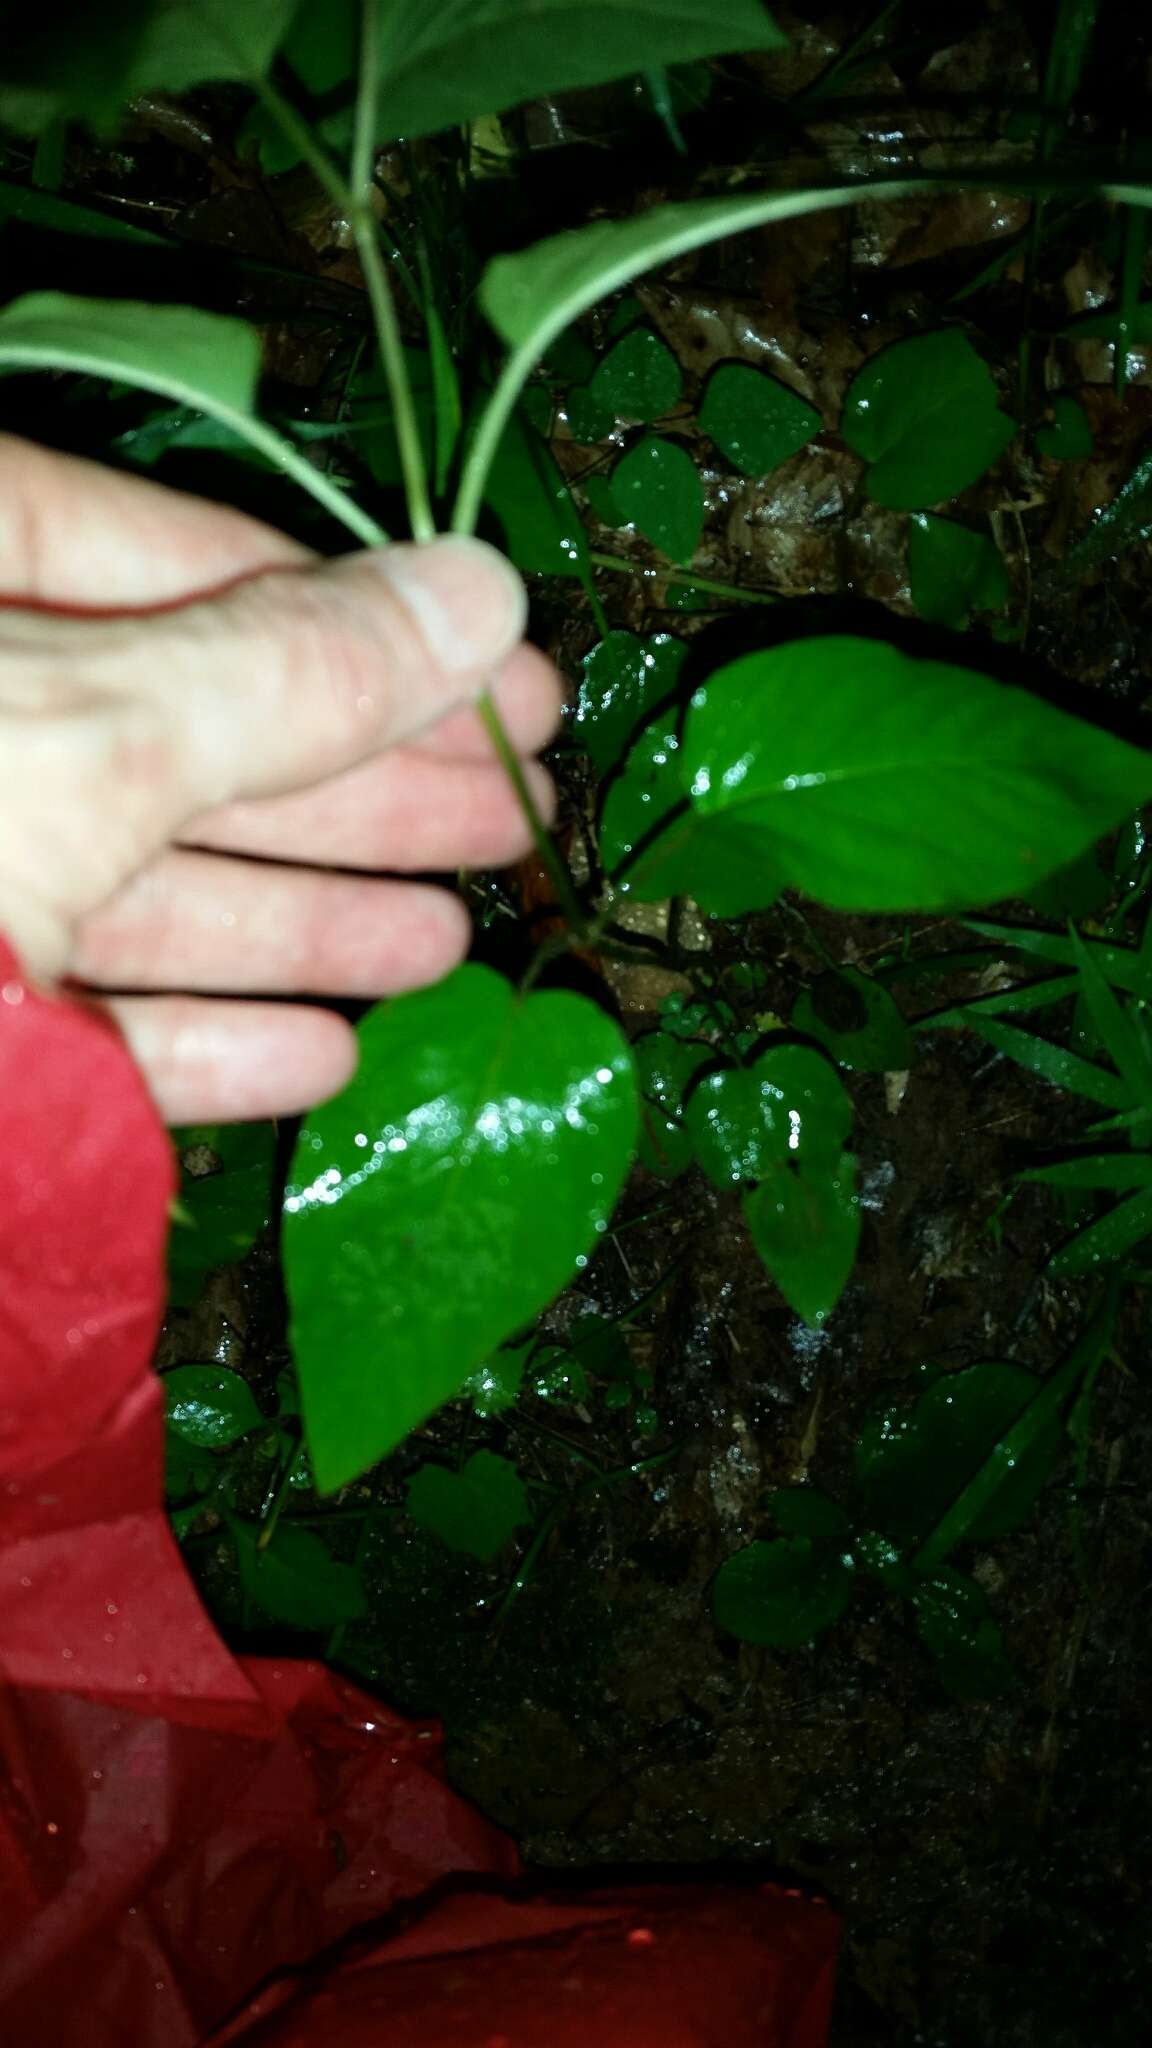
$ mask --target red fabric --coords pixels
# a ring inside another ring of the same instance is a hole
[[[444,1784],[436,1728],[407,1722],[310,1662],[235,1659],[216,1634],[188,1578],[162,1509],[163,1425],[159,1385],[149,1365],[163,1303],[163,1248],[174,1173],[170,1146],[123,1044],[97,1012],[37,993],[0,940],[0,1885],[0,2036],[34,2048],[201,2048],[207,2041],[415,2048],[648,2048],[821,2048],[838,1930],[831,1912],[780,1891],[638,1892],[568,1902],[468,1893],[478,1874],[507,1884],[518,1868],[510,1842]],[[417,1921],[368,1955],[298,1980],[290,1976],[356,1927],[435,1886]]]

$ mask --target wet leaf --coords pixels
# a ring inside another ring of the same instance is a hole
[[[407,1483],[406,1513],[418,1526],[439,1537],[450,1548],[489,1562],[512,1538],[517,1528],[532,1520],[524,1485],[512,1463],[483,1449],[473,1454],[459,1473],[430,1462],[421,1466]]]
[[[973,611],[998,611],[1007,604],[1010,593],[1009,580],[1000,553],[989,536],[931,515],[918,513],[911,516],[909,540],[909,571],[912,600],[923,619],[960,632],[966,627]]]
[[[692,699],[673,770],[714,846],[725,851],[732,879],[761,867],[838,909],[962,909],[1017,893],[1115,825],[1152,789],[1152,758],[1121,740],[975,670],[911,657],[884,641],[833,635],[783,643],[737,660],[713,674]]]
[[[1136,1104],[1152,1106],[1152,1050],[1143,1016],[1136,1005],[1122,1006],[1110,986],[1095,955],[1088,950],[1077,932],[1069,932],[1072,951],[1080,976],[1084,999],[1100,1040],[1116,1067]]]
[[[381,106],[377,139],[382,142],[456,127],[532,99],[627,76],[653,65],[778,46],[783,40],[758,0],[680,0],[671,8],[662,0],[531,0],[420,0],[381,0]],[[290,60],[312,92],[325,93],[354,76],[359,0],[305,0],[286,50]]]
[[[930,507],[959,494],[984,473],[999,456],[1016,433],[1016,424],[999,411],[996,386],[988,367],[959,329],[949,328],[895,343],[867,362],[851,384],[845,400],[841,430],[846,443],[870,465],[865,486],[875,503],[905,511]]]
[[[819,1329],[835,1307],[851,1274],[859,1239],[860,1215],[856,1189],[856,1160],[846,1152],[836,1162],[821,1158],[795,1170],[788,1163],[771,1169],[767,1178],[743,1198],[744,1215],[757,1253],[785,1299],[802,1320]]]
[[[854,1461],[866,1519],[905,1548],[920,1544],[989,1459],[995,1459],[999,1443],[1039,1391],[1042,1383],[1033,1375],[1011,1364],[985,1362],[938,1377],[914,1404],[898,1397],[882,1401],[863,1424]],[[964,1532],[964,1540],[984,1544],[1008,1534],[1027,1518],[1059,1455],[1063,1434],[1058,1414],[1053,1416],[1014,1466],[1006,1466],[994,1494]]]
[[[768,474],[804,446],[823,427],[820,414],[786,385],[762,371],[741,363],[720,364],[710,375],[697,415],[700,427],[743,474],[754,476]]]
[[[851,1595],[855,1573],[851,1556],[799,1535],[768,1542],[754,1542],[727,1559],[717,1571],[712,1588],[712,1611],[717,1624],[744,1641],[785,1651],[805,1646],[842,1616]]]
[[[589,1382],[584,1369],[567,1350],[559,1346],[542,1348],[534,1363],[532,1390],[539,1398],[575,1404],[586,1402],[589,1392]]]
[[[360,1024],[360,1071],[341,1096],[310,1115],[298,1142],[285,1203],[284,1260],[307,1433],[318,1486],[327,1492],[379,1459],[460,1386],[505,1338],[523,1329],[566,1282],[605,1228],[633,1149],[637,1112],[631,1055],[617,1027],[592,1002],[554,991],[521,999],[491,969],[469,964],[433,988],[395,999]]]
[[[916,1055],[916,1038],[889,991],[882,984],[853,966],[824,974],[798,999],[790,1021],[793,1029],[819,1041],[838,1064],[850,1070],[866,1072],[902,1072],[913,1066]]]
[[[591,512],[601,523],[613,529],[618,529],[628,523],[616,504],[612,491],[610,477],[598,474],[591,474],[582,479],[581,486]]]
[[[1079,1190],[1152,1188],[1152,1157],[1145,1153],[1096,1153],[1021,1171],[1017,1178],[1023,1181]]]
[[[936,1660],[938,1676],[947,1691],[959,1698],[978,1699],[998,1696],[1011,1684],[1011,1673],[1000,1632],[989,1614],[986,1594],[976,1581],[945,1565],[928,1578],[918,1579],[910,1596],[920,1639]]]
[[[260,1526],[228,1517],[228,1526],[235,1546],[240,1576],[245,1593],[265,1614],[289,1626],[316,1631],[361,1618],[368,1610],[358,1571],[350,1564],[336,1561],[318,1536],[281,1519],[266,1549],[259,1549]]]
[[[264,1421],[247,1382],[238,1374],[215,1365],[193,1364],[173,1368],[162,1374],[167,1426],[189,1445],[217,1449],[229,1445]]]
[[[678,716],[674,706],[645,728],[628,756],[624,769],[607,787],[600,823],[600,852],[604,868],[620,892],[640,902],[659,902],[680,894],[690,894],[705,911],[728,918],[773,902],[785,879],[764,855],[734,863],[728,844],[693,812],[679,765]]]
[[[629,631],[614,630],[584,658],[582,682],[571,729],[602,774],[606,774],[624,754],[637,726],[673,688],[687,652],[686,642],[664,632],[644,640]]]
[[[692,1159],[692,1144],[683,1122],[684,1095],[691,1081],[713,1056],[711,1046],[677,1038],[664,1029],[642,1033],[632,1045],[641,1097],[639,1156],[642,1166],[661,1179],[671,1180],[687,1169]]]
[[[1065,1048],[1009,1022],[973,1009],[958,1008],[948,1015],[947,1021],[965,1025],[1022,1066],[1054,1085],[1116,1110],[1125,1110],[1131,1106],[1132,1097],[1125,1083],[1107,1069],[1083,1059]]]
[[[464,1383],[461,1393],[472,1400],[475,1413],[485,1418],[502,1413],[514,1404],[520,1391],[534,1340],[530,1338],[519,1345],[500,1347]]]
[[[717,1186],[725,1188],[760,1179],[785,1162],[836,1161],[851,1124],[853,1108],[831,1064],[820,1054],[804,1045],[771,1045],[750,1067],[731,1067],[702,1075],[689,1094],[683,1115],[697,1161]]]
[[[512,416],[489,474],[486,499],[504,529],[506,553],[523,573],[573,576],[587,570],[587,551],[583,525],[566,484],[538,432],[520,415]]]
[[[1071,396],[1059,395],[1052,400],[1053,423],[1036,430],[1035,442],[1038,453],[1051,460],[1076,460],[1089,458],[1093,451],[1093,436],[1088,418],[1082,406]]]
[[[189,1127],[174,1135],[180,1157],[210,1169],[193,1173],[185,1163],[181,1178],[178,1216],[171,1228],[168,1247],[168,1298],[178,1306],[194,1300],[209,1272],[243,1258],[271,1219],[277,1138],[274,1122],[261,1123]]]
[[[687,562],[695,551],[703,524],[704,508],[703,489],[696,467],[686,450],[677,443],[652,436],[628,451],[616,466],[611,479],[613,499],[623,518],[675,562]]]
[[[1122,1258],[1152,1232],[1152,1190],[1144,1189],[1105,1213],[1083,1229],[1049,1260],[1047,1270],[1055,1276],[1066,1277],[1093,1270]]]
[[[1143,455],[1109,505],[1097,511],[1086,531],[1064,556],[1063,573],[1067,580],[1081,577],[1085,571],[1121,554],[1152,536],[1152,455]]]
[[[615,426],[615,414],[594,397],[590,384],[574,384],[566,395],[564,408],[571,434],[576,442],[586,445],[596,444],[606,439]],[[596,480],[607,484],[607,478]],[[618,519],[615,523],[624,523]]]
[[[621,337],[599,363],[590,381],[590,396],[594,404],[604,409],[615,419],[644,423],[657,419],[675,407],[682,391],[682,375],[676,358],[657,334],[647,327],[635,327]]]

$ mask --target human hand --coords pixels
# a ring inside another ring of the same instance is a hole
[[[355,1037],[344,1019],[315,1006],[220,999],[256,995],[383,996],[439,979],[464,956],[470,935],[464,906],[448,892],[421,884],[325,871],[334,868],[414,872],[506,863],[526,851],[530,838],[472,703],[488,683],[514,745],[526,757],[548,741],[558,719],[559,683],[544,657],[521,643],[526,600],[514,571],[488,546],[463,539],[361,552],[329,562],[241,513],[0,435],[0,926],[34,978],[69,979],[103,995],[141,1066],[169,1123],[292,1114],[339,1090],[355,1067]],[[536,762],[525,768],[541,810],[550,812],[552,786]]]

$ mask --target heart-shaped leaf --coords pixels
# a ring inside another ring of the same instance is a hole
[[[290,1626],[308,1630],[319,1630],[360,1619],[368,1609],[358,1570],[353,1565],[335,1560],[318,1536],[281,1519],[267,1547],[259,1548],[260,1527],[228,1516],[228,1526],[234,1543],[241,1581],[247,1596],[270,1617]]]
[[[638,422],[654,421],[672,409],[679,399],[683,380],[678,362],[666,344],[650,328],[638,327],[623,335],[600,361],[590,381],[590,399],[616,419]]]
[[[511,1462],[483,1449],[473,1454],[459,1473],[434,1463],[423,1464],[407,1483],[406,1512],[417,1525],[435,1534],[449,1547],[487,1561],[494,1557],[511,1539],[517,1528],[532,1520],[523,1483]]]
[[[691,895],[703,909],[718,916],[733,917],[771,903],[783,885],[783,877],[764,852],[752,858],[741,843],[735,859],[724,831],[701,819],[690,804],[681,769],[677,711],[673,705],[642,730],[621,773],[607,788],[600,823],[600,851],[603,865],[618,891],[640,902],[658,902],[680,894]]]
[[[501,1414],[515,1403],[522,1385],[525,1371],[532,1352],[534,1339],[530,1338],[516,1345],[499,1347],[464,1383],[462,1393],[471,1399],[476,1413],[484,1418]]]
[[[885,641],[833,635],[785,643],[739,659],[713,674],[693,698],[673,770],[714,846],[724,849],[732,879],[770,872],[838,909],[966,909],[1017,894],[1091,843],[1152,794],[1152,756],[1036,697],[963,667],[909,657]]]
[[[923,619],[957,631],[964,630],[973,611],[1000,611],[1008,601],[1010,586],[1002,558],[991,537],[928,514],[917,513],[912,516],[909,540],[909,576],[913,603]]]
[[[624,454],[611,477],[612,497],[623,518],[675,562],[689,561],[699,541],[704,515],[703,486],[691,457],[678,443],[657,437],[648,437]]]
[[[716,1623],[744,1641],[783,1650],[803,1647],[840,1618],[851,1596],[855,1569],[850,1553],[799,1534],[770,1542],[756,1541],[728,1558],[717,1571],[712,1588],[712,1608]]]
[[[889,991],[882,984],[853,966],[822,974],[798,999],[790,1021],[793,1029],[819,1041],[838,1064],[851,1070],[866,1072],[896,1072],[910,1069],[916,1057],[916,1039]]]
[[[619,1029],[591,1002],[563,992],[520,997],[493,971],[469,964],[432,989],[397,999],[371,1013],[360,1027],[361,1067],[345,1093],[310,1116],[298,1140],[285,1203],[284,1260],[306,1427],[318,1487],[328,1492],[372,1464],[455,1392],[504,1339],[522,1329],[560,1289],[605,1228],[635,1142],[637,1107],[631,1056]]]
[[[852,1106],[833,1068],[821,1054],[808,1047],[785,1044],[769,1047],[751,1067],[729,1068],[703,1075],[689,1095],[684,1120],[697,1160],[709,1177],[721,1188],[763,1179],[772,1169],[788,1162],[837,1161],[852,1120]]]
[[[860,1215],[856,1189],[856,1160],[845,1152],[837,1161],[817,1160],[808,1166],[779,1165],[743,1199],[744,1215],[757,1253],[791,1307],[810,1327],[819,1328],[834,1309],[850,1276],[859,1240]]]
[[[870,465],[865,485],[874,502],[899,510],[923,509],[953,497],[973,483],[997,459],[1016,432],[1015,423],[999,411],[996,386],[989,369],[959,329],[949,328],[895,343],[870,360],[852,382],[843,405],[842,434],[849,446]]]
[[[167,1370],[162,1376],[168,1427],[190,1446],[222,1449],[264,1421],[248,1384],[239,1374],[214,1365],[191,1364]]]
[[[693,1078],[713,1057],[711,1048],[698,1042],[680,1039],[659,1028],[640,1035],[632,1044],[641,1096],[639,1159],[646,1169],[661,1179],[674,1179],[690,1165],[692,1157],[692,1143],[683,1121],[684,1094]]]
[[[685,642],[669,634],[656,634],[645,640],[628,631],[617,629],[608,634],[584,659],[583,674],[573,725],[574,733],[602,774],[606,774],[623,755],[638,723],[672,690],[688,649]]]
[[[769,374],[742,363],[720,364],[710,375],[698,413],[700,427],[743,474],[764,476],[792,456],[821,430],[821,415],[791,389]]]

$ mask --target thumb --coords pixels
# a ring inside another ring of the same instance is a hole
[[[428,543],[394,546],[258,576],[207,602],[153,620],[167,646],[148,650],[154,690],[162,690],[178,725],[182,751],[197,787],[185,789],[189,810],[301,788],[413,735],[476,696],[523,635],[527,608],[524,587],[506,559],[483,541],[448,535]]]

